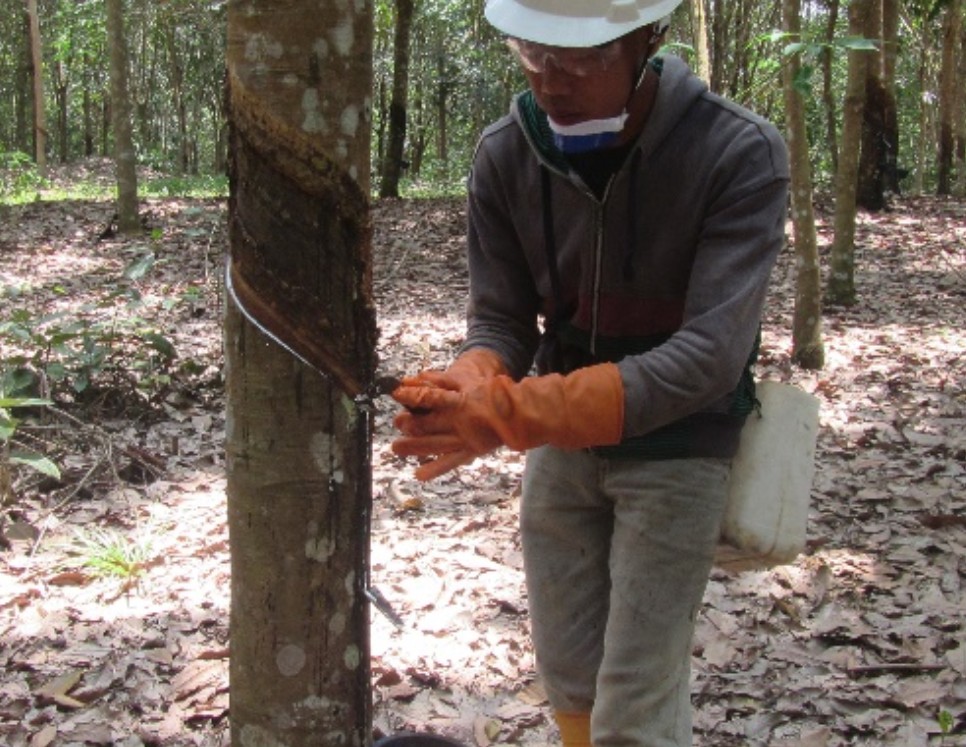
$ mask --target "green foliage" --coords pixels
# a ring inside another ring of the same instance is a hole
[[[954,716],[947,710],[944,709],[939,712],[937,720],[944,742],[946,736],[950,734],[954,725]]]
[[[464,196],[466,192],[466,184],[465,177],[448,180],[441,177],[417,180],[404,179],[400,185],[400,193],[402,197],[410,199],[424,199],[458,197]]]
[[[14,447],[12,443],[21,421],[14,414],[15,409],[42,407],[52,404],[49,400],[28,394],[34,379],[29,372],[22,369],[0,370],[0,457],[8,463],[24,466],[48,476],[59,478],[60,474],[58,467],[47,457],[30,450]]]
[[[142,575],[153,558],[153,551],[149,540],[134,540],[117,531],[98,528],[77,531],[70,553],[75,556],[74,565],[84,569],[98,577],[110,577],[130,582]]]
[[[167,171],[202,172],[220,169],[225,147],[223,97],[226,3],[222,0],[130,0],[125,3],[126,32],[130,59],[129,89],[135,106],[135,138],[142,163],[159,163]],[[110,120],[105,115],[109,76],[104,2],[85,0],[41,0],[39,11],[49,163],[66,162],[94,155],[109,155],[112,151]],[[23,27],[24,5],[22,0],[0,0],[0,91],[0,150],[32,151],[31,90],[25,62],[29,57]]]
[[[413,23],[410,53],[406,158],[409,168],[401,188],[407,192],[408,186],[438,185],[445,191],[465,179],[479,134],[485,126],[507,112],[512,95],[525,87],[525,81],[509,53],[500,34],[482,20],[482,3],[455,3],[450,0],[424,0],[418,3]],[[374,51],[373,168],[378,171],[388,119],[388,95],[392,82],[394,12],[391,0],[377,0],[375,7]],[[377,173],[372,183],[379,183]]]
[[[43,179],[37,170],[32,158],[28,154],[18,151],[0,152],[0,203],[21,203],[34,198],[37,191],[43,183]]]
[[[174,177],[140,184],[143,195],[221,197],[227,190],[223,176],[227,142],[224,105],[225,31],[227,8],[226,0],[129,0],[125,5],[138,163]],[[410,52],[405,191],[460,190],[482,128],[506,112],[512,95],[527,85],[499,36],[482,18],[483,1],[461,3],[450,0],[421,0],[416,5]],[[743,2],[710,4],[709,24],[713,89],[782,125],[780,62],[787,54],[799,55],[803,63],[795,86],[805,94],[820,86],[819,60],[831,52],[831,89],[827,100],[809,102],[807,118],[816,178],[829,174],[829,146],[822,108],[841,106],[845,75],[845,50],[874,49],[874,41],[847,37],[847,16],[844,5],[831,41],[827,39],[828,4],[806,4],[801,40],[768,31],[781,22],[778,4]],[[105,117],[108,71],[103,3],[77,0],[42,0],[40,15],[50,164],[112,153],[109,117]],[[44,198],[113,198],[112,192],[102,188],[51,194],[25,154],[32,152],[31,91],[24,63],[27,58],[22,0],[0,0],[0,123],[0,203],[33,200],[42,188]],[[912,0],[907,5],[896,63],[901,158],[907,166],[918,149],[931,168],[936,133],[918,131],[935,120],[936,73],[941,42],[939,17],[946,0]],[[395,10],[393,0],[376,0],[372,5],[374,22],[372,114],[372,183],[377,186],[388,123],[388,99],[392,78]],[[694,44],[685,7],[675,12],[665,50],[694,62]]]
[[[137,284],[155,264],[154,255],[147,251],[132,260],[123,273],[124,281],[102,291],[95,300],[78,308],[36,316],[25,308],[15,306],[18,290],[8,288],[2,294],[7,300],[5,313],[0,318],[0,345],[18,352],[6,355],[3,363],[5,367],[39,372],[53,389],[62,388],[79,395],[96,383],[108,386],[118,386],[133,381],[140,389],[150,391],[170,381],[169,368],[177,353],[169,339],[138,313],[144,303]]]
[[[228,196],[228,181],[226,175],[179,175],[149,179],[138,187],[141,196],[152,197],[219,198]]]
[[[780,52],[782,57],[800,56],[801,64],[793,85],[803,96],[810,96],[812,92],[812,78],[820,57],[824,52],[829,51],[833,54],[833,60],[840,52],[857,51],[875,52],[878,47],[876,41],[861,37],[848,36],[834,39],[830,42],[798,39],[796,35],[775,30],[763,37],[772,43],[787,42]]]

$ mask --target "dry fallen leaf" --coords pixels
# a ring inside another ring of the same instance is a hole
[[[823,320],[829,365],[821,372],[798,371],[790,362],[790,321],[796,279],[792,248],[780,257],[766,311],[760,374],[814,391],[822,399],[822,424],[806,555],[789,567],[735,575],[715,571],[698,617],[694,664],[695,747],[742,747],[752,744],[810,747],[923,747],[938,741],[937,713],[946,708],[964,729],[966,656],[963,622],[966,552],[966,359],[966,213],[957,201],[901,197],[887,214],[861,215],[857,228],[858,305],[826,309]],[[219,269],[226,240],[224,201],[146,200],[161,236],[151,242],[159,261],[140,289],[145,300],[193,297],[191,304],[145,305],[138,312],[172,337],[182,363],[199,373],[175,379],[155,410],[140,398],[114,410],[70,406],[61,484],[15,483],[17,520],[35,529],[33,538],[18,539],[0,553],[0,737],[10,747],[116,739],[104,725],[148,743],[187,747],[224,743],[226,737],[229,563],[225,518],[224,427]],[[548,704],[535,674],[518,531],[522,455],[501,450],[430,485],[412,479],[413,464],[390,454],[392,404],[379,404],[373,446],[372,580],[407,622],[402,631],[378,613],[371,615],[375,721],[384,734],[413,728],[451,735],[465,742],[542,747],[557,740]],[[466,293],[464,199],[375,202],[373,256],[382,366],[400,374],[448,364],[461,343]],[[10,221],[0,221],[0,284],[24,289],[17,299],[34,313],[68,313],[114,282],[139,247],[135,240],[89,241],[113,210],[108,203],[80,202],[11,206]],[[145,569],[141,584],[115,599],[105,598],[102,587],[63,568],[58,543],[79,527],[100,525],[147,532],[160,562]],[[90,705],[63,707],[34,689],[79,671],[81,680],[53,691]],[[830,240],[831,214],[818,211],[820,240]],[[114,468],[148,483],[118,482]]]
[[[85,672],[77,670],[63,674],[35,690],[34,694],[42,701],[52,702],[69,709],[79,709],[84,707],[85,703],[69,696],[68,693],[77,686]]]

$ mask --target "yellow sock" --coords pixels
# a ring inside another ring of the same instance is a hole
[[[559,728],[563,747],[591,747],[590,730],[590,713],[576,713],[555,711],[554,716]]]

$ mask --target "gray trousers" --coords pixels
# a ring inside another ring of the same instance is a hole
[[[703,597],[718,540],[730,466],[726,459],[694,459],[651,462],[601,459],[589,451],[567,452],[546,446],[528,453],[523,489],[521,527],[533,638],[539,672],[554,710],[591,714],[591,734],[594,747],[683,747],[691,744],[690,659],[695,617]]]

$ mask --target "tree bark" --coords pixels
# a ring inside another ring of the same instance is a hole
[[[884,129],[887,145],[885,172],[883,176],[885,190],[897,194],[901,193],[900,180],[899,149],[900,139],[896,87],[896,69],[899,45],[898,27],[899,23],[899,0],[883,0],[882,17],[882,67],[881,71],[883,87],[886,93],[885,106],[883,111]]]
[[[712,91],[720,93],[723,89],[726,72],[725,61],[727,57],[727,38],[728,30],[731,26],[729,11],[735,5],[724,0],[711,0],[711,74],[709,87]]]
[[[884,48],[882,14],[884,0],[871,0],[871,6],[867,18],[867,25],[861,34],[866,38],[880,41],[876,51],[867,53],[865,103],[863,109],[863,122],[856,199],[859,206],[870,211],[878,211],[886,208],[885,193],[885,170],[893,140],[886,131],[886,121],[890,92],[886,89],[883,78],[883,66]]]
[[[138,214],[138,190],[136,170],[136,155],[132,134],[130,97],[128,90],[128,57],[124,26],[124,0],[107,0],[107,30],[110,64],[111,115],[118,196],[116,204],[118,229],[123,233],[133,233],[141,230]]]
[[[821,54],[821,62],[823,82],[822,101],[824,106],[827,147],[829,148],[832,174],[836,172],[838,167],[838,145],[837,116],[833,92],[832,74],[833,50],[831,46],[835,36],[839,10],[839,0],[830,0],[828,4],[828,12],[825,31],[825,41],[826,45]]]
[[[878,49],[870,58],[867,69],[863,130],[857,198],[857,204],[871,212],[887,208],[886,192],[900,192],[898,157],[899,138],[895,83],[895,67],[897,46],[898,6],[897,0],[874,0],[865,37],[879,41]]]
[[[925,176],[927,168],[927,159],[928,149],[926,133],[930,132],[932,104],[927,96],[921,94],[919,98],[918,117],[918,130],[920,135],[915,150],[915,170],[913,191],[917,196],[925,193]],[[930,34],[928,24],[922,23],[919,32],[917,78],[919,91],[928,91],[930,51],[929,47]]]
[[[435,100],[436,104],[437,134],[437,152],[441,162],[446,163],[448,159],[449,143],[448,113],[449,109],[449,104],[448,100],[452,85],[448,78],[448,67],[444,47],[440,44],[435,56],[437,75],[436,93]]]
[[[692,35],[695,51],[696,60],[695,71],[699,78],[709,84],[711,79],[711,65],[708,38],[707,16],[705,5],[705,0],[690,0]]]
[[[33,128],[30,122],[30,105],[32,101],[31,86],[31,72],[32,64],[30,60],[30,18],[25,5],[19,27],[23,30],[19,36],[20,42],[16,48],[15,57],[22,60],[21,64],[16,65],[14,71],[14,106],[13,117],[14,139],[14,148],[27,154],[33,150],[32,141]]]
[[[43,175],[46,171],[47,166],[46,155],[47,129],[44,96],[42,57],[42,51],[37,0],[27,0],[27,9],[29,29],[30,49],[30,66],[32,81],[34,132],[34,145],[35,161],[38,171]]]
[[[369,174],[372,4],[346,4],[330,0],[230,0],[228,8],[228,74],[231,153],[229,214],[231,266],[247,284],[260,305],[325,348],[332,364],[323,377],[266,337],[231,303],[226,304],[227,466],[228,515],[232,557],[230,708],[232,745],[365,746],[371,738],[367,585],[369,522],[371,506],[371,414],[357,395],[373,377],[376,331],[371,286]]]
[[[53,83],[57,117],[57,143],[58,159],[60,163],[67,163],[69,159],[69,132],[70,128],[69,117],[69,99],[70,83],[69,66],[60,61],[53,65],[54,75]]]
[[[824,365],[824,346],[822,338],[821,278],[812,197],[813,190],[805,118],[805,108],[801,93],[795,88],[794,83],[800,67],[800,58],[796,55],[787,59],[783,68],[783,85],[791,175],[791,203],[795,250],[797,259],[796,291],[793,321],[793,361],[805,369],[821,369]],[[800,0],[783,0],[783,31],[797,41],[801,35]]]
[[[828,282],[827,293],[829,302],[834,304],[851,305],[855,303],[854,266],[855,246],[856,195],[858,166],[866,83],[866,69],[870,55],[866,51],[850,49],[848,53],[848,68],[845,100],[843,108],[843,122],[841,146],[839,154],[839,167],[836,175],[835,194],[834,235],[830,259],[830,276]],[[849,7],[849,31],[851,36],[861,36],[868,26],[869,0],[853,0]]]
[[[178,157],[176,163],[177,174],[185,174],[190,172],[190,146],[188,130],[187,105],[185,100],[184,83],[184,67],[181,59],[177,41],[177,19],[173,13],[164,15],[161,25],[167,56],[171,87],[172,103],[176,114],[178,134]]]
[[[958,98],[956,88],[957,69],[956,52],[959,45],[962,21],[961,16],[962,0],[949,0],[946,6],[943,23],[942,58],[939,92],[939,124],[937,195],[951,195],[952,185],[956,124],[956,107]]]
[[[956,87],[958,101],[955,111],[956,126],[955,165],[957,178],[954,195],[959,198],[966,197],[966,90],[966,37],[966,21],[961,21],[958,61],[958,81]]]
[[[396,14],[394,39],[392,92],[389,107],[389,129],[386,156],[383,162],[380,189],[380,197],[399,197],[399,184],[403,170],[407,120],[411,31],[415,5],[414,0],[395,0]]]

